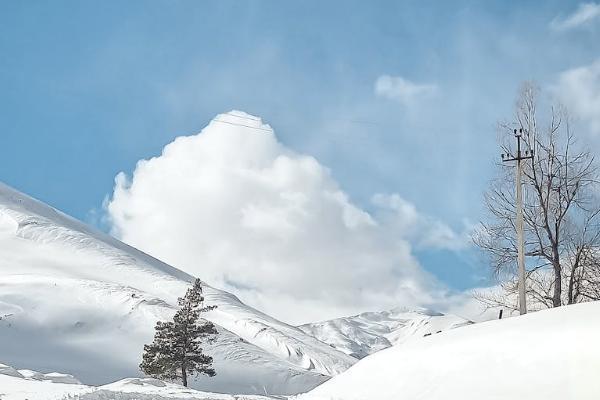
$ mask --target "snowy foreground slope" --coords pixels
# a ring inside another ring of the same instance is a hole
[[[366,312],[358,315],[302,325],[298,328],[341,351],[354,357],[361,358],[391,346],[428,335],[471,324],[472,322],[454,315],[446,315],[425,309],[412,309],[396,308],[388,311],[378,312]]]
[[[267,397],[246,395],[233,395],[209,393],[186,388],[180,385],[165,382],[150,378],[129,378],[98,387],[87,386],[79,383],[71,376],[57,373],[45,374],[29,370],[18,370],[0,363],[0,399],[5,400],[167,400],[267,400]],[[62,379],[57,378],[59,375]]]
[[[177,298],[183,294],[192,277],[109,236],[98,232],[42,203],[0,184],[0,361],[17,368],[28,368],[39,371],[59,371],[71,374],[87,384],[104,384],[128,376],[138,376],[143,344],[152,341],[154,322],[172,316]],[[205,285],[206,303],[218,306],[206,317],[216,324],[221,333],[217,342],[208,348],[208,353],[215,357],[216,378],[200,378],[192,383],[193,387],[215,392],[234,393],[286,394],[306,391],[350,367],[356,360],[292,326],[281,322],[242,303],[231,294]]]
[[[397,345],[367,357],[348,370],[306,394],[298,396],[297,400],[399,400],[450,400],[511,399],[546,400],[600,400],[600,347],[597,342],[600,337],[600,301],[537,312],[523,316],[477,324]]]

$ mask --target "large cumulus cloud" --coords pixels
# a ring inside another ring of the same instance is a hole
[[[380,212],[367,212],[353,203],[332,177],[331,172],[312,157],[295,153],[278,142],[273,130],[258,118],[236,111],[217,116],[200,134],[178,138],[164,148],[161,156],[139,161],[131,177],[121,173],[116,177],[114,194],[106,206],[116,235],[126,242],[202,279],[215,286],[232,291],[247,302],[286,321],[297,322],[334,317],[343,314],[398,305],[435,304],[444,294],[444,289],[422,269],[411,253],[411,237],[415,237],[415,231],[428,232],[422,225],[430,219],[419,217],[416,208],[395,195],[377,195],[373,204]],[[443,235],[441,245],[449,241],[453,247],[456,236],[451,232]],[[432,220],[432,229],[450,229]]]

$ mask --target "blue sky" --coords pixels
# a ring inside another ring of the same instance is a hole
[[[112,193],[115,175],[120,171],[132,172],[138,160],[156,155],[175,137],[199,132],[216,114],[236,109],[260,116],[274,128],[280,141],[297,152],[310,154],[330,168],[333,176],[356,203],[369,210],[373,193],[397,192],[424,212],[458,230],[483,218],[482,193],[493,174],[498,155],[495,122],[510,116],[520,82],[533,79],[543,88],[553,87],[565,71],[588,66],[600,58],[600,20],[592,7],[583,21],[568,18],[583,7],[577,2],[559,1],[352,2],[208,1],[135,1],[121,2],[61,1],[0,2],[0,136],[0,180],[81,219],[98,224],[104,198]],[[462,289],[487,282],[485,266],[473,251],[416,250],[421,263],[453,288]],[[400,78],[424,90],[407,100],[374,90],[381,76]],[[597,135],[589,134],[590,142],[597,144]]]

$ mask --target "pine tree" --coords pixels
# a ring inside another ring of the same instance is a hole
[[[159,321],[156,325],[153,343],[144,346],[143,360],[139,367],[146,374],[155,378],[172,380],[181,379],[185,387],[188,383],[187,379],[188,375],[204,374],[212,378],[216,373],[212,366],[213,358],[203,353],[201,342],[212,342],[218,332],[212,323],[200,318],[201,313],[214,309],[216,306],[204,306],[201,283],[200,279],[196,279],[192,287],[188,289],[184,297],[178,299],[180,308],[176,313],[172,321],[164,322]]]

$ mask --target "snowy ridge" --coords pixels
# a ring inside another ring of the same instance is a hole
[[[189,281],[193,279],[190,275],[156,259],[110,236],[95,230],[67,215],[41,202],[19,192],[0,182],[0,221],[4,220],[3,226],[11,225],[15,235],[19,237],[43,244],[57,242],[73,251],[94,252],[105,257],[106,267],[120,267],[120,273],[128,272],[135,274],[152,274],[164,280],[183,281]]]
[[[96,231],[52,208],[0,183],[0,354],[5,362],[24,368],[65,371],[76,376],[85,383],[100,384],[109,382],[124,376],[139,376],[138,366],[143,345],[151,340],[155,321],[173,316],[177,297],[182,296],[193,277],[100,232]],[[218,375],[214,379],[200,378],[193,382],[193,386],[212,391],[232,393],[296,393],[310,389],[352,365],[356,360],[294,327],[274,319],[244,304],[232,294],[204,285],[206,302],[218,307],[207,316],[224,333],[208,351],[213,355]]]
[[[334,348],[357,358],[361,358],[391,346],[428,335],[471,324],[472,322],[460,317],[452,315],[446,315],[422,308],[412,309],[399,308],[380,312],[366,312],[358,315],[302,325],[298,328],[322,341],[327,343]]]
[[[221,304],[218,308],[210,313],[209,318],[215,323],[237,334],[244,339],[261,347],[271,349],[272,353],[308,370],[314,370],[320,373],[331,376],[342,372],[357,361],[354,357],[341,356],[339,351],[307,334],[300,329],[281,322],[259,311],[253,309],[240,302],[234,295],[222,291],[206,290],[206,300],[212,304]]]

